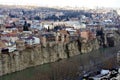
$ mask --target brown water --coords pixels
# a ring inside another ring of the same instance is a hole
[[[24,71],[17,72],[10,74],[0,77],[0,80],[65,80],[63,79],[68,80],[75,80],[75,78],[81,75],[82,75],[83,70],[84,71],[91,71],[104,68],[104,69],[111,68],[117,66],[116,58],[116,54],[119,49],[120,51],[120,47],[118,46],[119,47],[114,47],[101,49],[94,51],[90,52],[90,53],[78,55],[68,59],[61,60],[61,61],[48,64],[46,64],[39,66],[34,67],[23,70]]]

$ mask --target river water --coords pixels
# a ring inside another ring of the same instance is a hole
[[[104,49],[102,48],[98,50],[90,52],[91,53],[82,54],[72,57],[71,58],[62,60],[58,62],[50,63],[39,66],[34,67],[26,69],[25,70],[13,73],[0,77],[0,80],[78,80],[76,79],[78,76],[82,76],[83,72],[87,72],[99,69],[108,69],[118,66],[117,63],[116,57],[117,53],[120,49],[120,48],[118,45],[117,47],[105,48]]]

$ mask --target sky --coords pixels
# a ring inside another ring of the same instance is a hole
[[[89,8],[98,7],[96,6],[101,7],[109,7],[120,8],[120,0],[0,0],[0,4],[15,5],[32,5],[36,6],[34,5],[39,6],[50,6],[48,7],[57,6],[62,7],[66,6],[77,7],[91,7]]]

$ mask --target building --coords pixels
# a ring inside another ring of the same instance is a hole
[[[23,51],[25,48],[25,42],[22,40],[17,40],[16,43],[16,47],[18,51]]]
[[[68,31],[64,30],[61,30],[57,32],[56,38],[56,42],[63,42],[61,43],[68,42],[69,41],[69,37],[70,35]]]

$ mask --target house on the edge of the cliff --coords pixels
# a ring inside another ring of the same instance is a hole
[[[40,39],[42,45],[45,46],[46,46],[47,43],[54,42],[56,41],[56,37],[55,32],[45,32],[41,34]]]
[[[16,40],[16,47],[18,51],[23,51],[25,48],[25,42],[22,40]]]
[[[1,37],[0,38],[5,44],[7,46],[8,52],[12,52],[16,50],[16,46],[15,41],[19,39],[18,38],[17,33],[13,31],[14,32],[2,32],[0,35]]]
[[[6,32],[5,32],[1,33],[0,37],[1,35],[0,39],[2,40],[6,40],[12,42],[16,42],[14,41],[18,40],[18,36],[16,32],[8,32],[10,33]]]
[[[3,53],[4,49],[7,49],[7,47],[4,42],[0,40],[0,53]],[[7,52],[8,52],[8,51],[7,50]]]
[[[36,45],[39,45],[40,43],[40,38],[33,36],[27,36],[29,37],[25,37],[22,39],[25,43],[26,47],[32,47]]]
[[[1,44],[1,50],[3,54],[5,52],[10,53],[16,50],[16,44],[8,41],[3,40],[1,41],[0,42],[1,42],[0,46]]]
[[[66,30],[61,30],[57,32],[56,35],[56,41],[57,43],[62,42],[62,43],[67,42],[69,41],[69,37],[70,35],[68,31]]]
[[[77,29],[72,29],[70,30],[66,30],[69,32],[69,36],[70,40],[69,38],[70,41],[78,40],[78,39],[80,35],[80,31]]]
[[[96,38],[96,35],[92,32],[89,30],[84,30],[80,32],[80,37],[83,38],[83,42],[85,42],[85,44],[88,40],[92,40]]]

